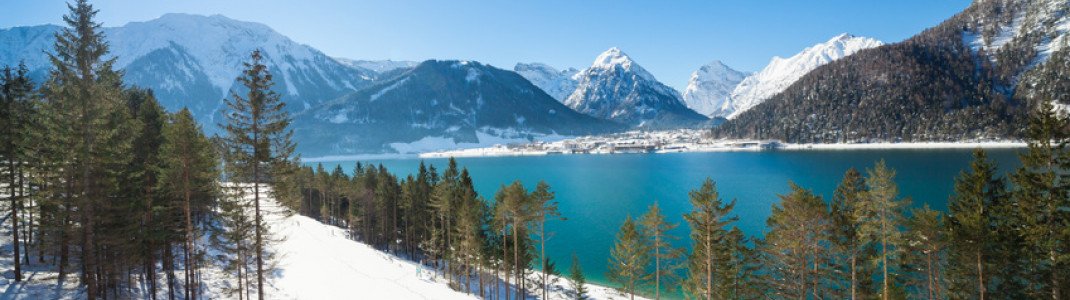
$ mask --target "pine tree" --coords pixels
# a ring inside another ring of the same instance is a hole
[[[629,295],[631,299],[647,284],[650,276],[648,269],[651,258],[646,239],[634,220],[629,216],[625,220],[617,235],[615,244],[611,250],[608,264],[607,277],[613,282],[620,286],[621,291]]]
[[[898,187],[894,181],[896,172],[886,166],[885,162],[882,160],[877,162],[873,169],[867,169],[867,176],[866,181],[867,191],[863,200],[859,202],[854,213],[856,219],[859,223],[859,238],[866,243],[873,243],[877,245],[878,251],[875,263],[881,268],[882,290],[882,300],[890,299],[891,287],[895,286],[889,266],[896,261],[902,251],[903,241],[901,229],[903,225],[904,211],[910,201],[898,197]]]
[[[663,278],[670,280],[674,279],[676,275],[675,265],[682,254],[682,250],[671,246],[676,238],[668,233],[674,229],[679,225],[667,222],[661,212],[656,200],[649,208],[647,213],[642,216],[639,221],[640,225],[645,236],[652,239],[648,241],[649,247],[653,252],[651,256],[654,261],[654,271],[653,269],[655,299],[660,299],[662,287]]]
[[[821,197],[793,183],[789,183],[791,191],[788,195],[780,195],[780,203],[773,206],[772,213],[767,222],[768,231],[766,238],[767,267],[772,273],[775,294],[786,299],[796,298],[801,299],[810,298],[819,299],[827,297],[826,288],[831,276],[827,270],[831,224],[825,204]]]
[[[992,274],[986,271],[993,262],[992,257],[997,248],[998,237],[993,208],[1007,196],[1003,179],[997,177],[995,164],[987,158],[986,152],[978,148],[974,153],[974,158],[969,170],[963,172],[955,179],[955,194],[949,199],[947,221],[948,228],[949,266],[947,274],[949,296],[956,298],[970,298],[985,299],[991,286]]]
[[[202,130],[194,120],[188,109],[183,109],[175,115],[171,124],[164,129],[165,139],[159,155],[164,159],[160,182],[166,187],[162,189],[167,192],[174,203],[182,203],[173,207],[181,207],[183,218],[183,230],[179,230],[184,237],[183,248],[186,271],[186,296],[190,299],[197,298],[197,263],[194,255],[197,251],[196,241],[198,234],[194,227],[194,216],[206,211],[217,194],[216,181],[218,175],[212,146],[208,139],[202,134]]]
[[[913,293],[915,299],[944,299],[946,294],[944,286],[945,278],[944,273],[947,248],[944,218],[941,213],[931,209],[926,204],[924,207],[911,210],[911,217],[906,220],[906,226],[904,268],[908,270],[906,287],[911,287],[908,291]]]
[[[546,222],[550,220],[564,220],[558,211],[557,201],[553,201],[555,197],[548,184],[541,180],[531,194],[532,215],[529,226],[538,239],[540,255],[539,261],[543,264],[539,267],[546,272],[548,259],[546,255],[546,243],[552,233],[546,231]],[[541,281],[542,299],[547,299],[547,294],[548,286],[547,277],[543,276]]]
[[[841,297],[849,299],[864,299],[869,297],[872,282],[872,271],[867,263],[873,257],[873,248],[860,240],[860,225],[855,212],[860,201],[863,201],[866,190],[865,179],[856,169],[851,168],[846,171],[842,180],[835,190],[831,203],[830,216],[832,223],[832,237],[833,251],[839,254],[842,267],[847,274],[841,281],[846,281],[846,291],[841,291]]]
[[[688,257],[688,276],[684,286],[687,292],[693,297],[698,298],[713,299],[715,294],[714,277],[714,271],[724,266],[725,262],[717,259],[719,257],[729,257],[725,253],[730,250],[726,245],[727,226],[738,219],[734,216],[728,217],[735,204],[735,200],[725,203],[721,200],[715,184],[711,179],[707,178],[698,190],[694,190],[689,193],[690,202],[695,209],[684,216],[691,229],[692,252]]]
[[[572,299],[579,300],[586,300],[588,297],[588,293],[586,285],[586,280],[581,267],[578,256],[573,252],[572,261],[569,271],[569,277],[568,279],[571,290]]]
[[[1070,202],[1070,153],[1067,149],[1067,144],[1070,140],[1068,119],[1057,114],[1049,101],[1042,101],[1030,118],[1027,130],[1029,150],[1019,156],[1023,166],[1010,176],[1016,188],[1013,193],[1014,201],[1019,210],[1018,216],[1020,233],[1024,240],[1023,251],[1032,267],[1029,272],[1029,296],[1035,298],[1064,299],[1070,297],[1070,253]]]
[[[14,281],[18,282],[22,280],[21,264],[22,260],[20,247],[24,249],[29,246],[20,242],[20,210],[26,201],[24,174],[27,170],[25,164],[30,158],[30,152],[27,139],[32,111],[32,101],[34,85],[27,76],[28,71],[23,63],[16,70],[6,67],[0,73],[0,119],[3,123],[0,129],[0,161],[4,162],[1,167],[6,178],[2,181],[7,185],[6,195],[9,199],[11,214],[13,246],[13,263]],[[32,226],[32,220],[25,222]]]
[[[272,76],[262,62],[263,58],[259,49],[251,53],[250,62],[244,63],[245,69],[238,80],[247,91],[244,97],[233,91],[226,103],[230,111],[225,114],[227,123],[224,127],[227,133],[227,144],[230,157],[238,175],[252,184],[254,209],[256,270],[258,299],[264,299],[264,244],[266,231],[261,210],[261,185],[271,183],[273,179],[282,175],[291,170],[291,156],[295,147],[291,139],[293,131],[288,128],[291,120],[285,109],[285,103],[280,100],[280,95],[271,90],[274,84]]]

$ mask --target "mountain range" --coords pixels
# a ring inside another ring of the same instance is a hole
[[[789,58],[773,57],[768,65],[757,73],[749,74],[734,70],[718,61],[702,67],[693,74],[686,90],[684,98],[687,104],[698,111],[711,117],[722,117],[731,119],[759,104],[776,94],[781,92],[800,78],[814,69],[862,50],[881,46],[883,43],[871,38],[859,37],[844,33],[836,36],[827,41],[807,48]]]
[[[714,136],[729,138],[767,138],[806,143],[886,141],[948,141],[1019,138],[1024,134],[1024,118],[1039,101],[1056,101],[1058,105],[1070,102],[1066,96],[1070,79],[1065,58],[1070,50],[1070,0],[991,0],[974,2],[966,9],[938,25],[900,42],[863,50],[810,71],[781,92],[714,129]]]
[[[331,57],[314,48],[294,41],[262,24],[235,20],[219,15],[168,14],[153,20],[103,29],[118,68],[123,69],[126,83],[152,89],[165,108],[172,111],[188,106],[207,131],[218,132],[219,113],[250,51],[262,48],[276,85],[294,119],[300,153],[311,155],[421,151],[462,146],[485,145],[636,129],[705,128],[714,126],[715,137],[755,139],[773,138],[791,142],[826,142],[951,140],[1019,137],[1019,123],[1035,99],[1059,99],[1070,92],[1069,62],[1070,0],[993,0],[975,2],[959,14],[902,42],[886,44],[874,39],[842,34],[786,58],[774,57],[766,67],[754,73],[735,70],[718,60],[696,69],[683,93],[662,83],[623,50],[614,47],[596,56],[590,67],[557,69],[542,63],[518,63],[509,71],[475,61],[375,61]],[[47,57],[60,26],[44,25],[0,29],[0,65],[27,64],[35,81],[42,82],[51,66]]]

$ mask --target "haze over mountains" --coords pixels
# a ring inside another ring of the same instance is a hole
[[[754,73],[736,70],[710,56],[711,63],[697,68],[683,93],[663,84],[621,49],[612,48],[595,56],[590,67],[557,69],[539,62],[519,63],[508,71],[474,61],[376,61],[330,57],[310,46],[299,44],[261,24],[220,17],[170,13],[154,20],[104,29],[118,68],[125,70],[126,81],[152,90],[169,111],[188,106],[208,131],[217,131],[218,115],[249,51],[263,49],[278,90],[294,117],[300,152],[309,155],[426,151],[433,148],[489,144],[637,129],[704,128],[715,127],[716,136],[734,138],[772,138],[795,142],[831,142],[881,140],[948,140],[1015,137],[1018,131],[1011,125],[1025,110],[1027,99],[1065,94],[1068,19],[1070,0],[1004,0],[977,2],[950,19],[903,42],[886,45],[874,39],[842,34],[786,58],[773,57],[768,66]],[[58,26],[46,25],[0,29],[0,65],[26,63],[39,83],[51,67],[46,56]]]

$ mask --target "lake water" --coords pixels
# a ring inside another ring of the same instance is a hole
[[[943,150],[887,150],[787,151],[604,155],[562,155],[519,157],[457,158],[459,165],[469,169],[479,194],[490,200],[500,186],[519,180],[531,189],[540,179],[549,183],[556,195],[561,213],[568,220],[550,223],[547,228],[556,233],[547,246],[548,254],[561,271],[567,270],[572,253],[578,254],[589,281],[605,284],[605,273],[610,249],[616,233],[626,216],[639,217],[654,201],[658,202],[669,221],[680,225],[674,234],[680,238],[679,245],[685,247],[688,230],[682,215],[690,211],[688,192],[699,187],[707,176],[716,182],[721,196],[726,200],[736,199],[735,213],[740,219],[734,224],[750,236],[762,236],[771,206],[779,201],[777,195],[788,191],[789,180],[813,191],[828,200],[847,169],[853,166],[863,172],[881,158],[898,171],[897,181],[902,196],[912,198],[915,206],[928,204],[935,209],[946,210],[947,199],[953,190],[953,178],[967,167],[972,158],[972,150],[964,149]],[[1023,150],[1005,149],[991,149],[988,156],[997,162],[1002,174],[1018,167],[1017,153]],[[408,174],[417,171],[419,159],[384,159],[365,161],[386,166],[390,171],[399,174]],[[349,173],[353,169],[355,161],[324,163],[328,170],[339,164]],[[425,159],[441,171],[446,166],[446,159]]]

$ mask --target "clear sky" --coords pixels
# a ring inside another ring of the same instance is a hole
[[[611,47],[619,47],[666,84],[683,90],[692,71],[713,60],[719,60],[740,71],[758,71],[774,56],[789,56],[811,45],[845,32],[889,42],[900,41],[940,22],[968,6],[970,0],[700,0],[696,1],[598,0],[536,0],[524,1],[500,0],[322,0],[113,0],[91,2],[101,11],[97,18],[107,26],[119,26],[131,21],[146,21],[169,12],[224,15],[236,19],[263,23],[298,42],[310,45],[332,56],[360,59],[421,60],[434,58],[476,60],[510,70],[516,62],[542,62],[558,68],[588,66],[599,53]],[[50,23],[59,24],[66,8],[63,0],[0,0],[0,28]]]

